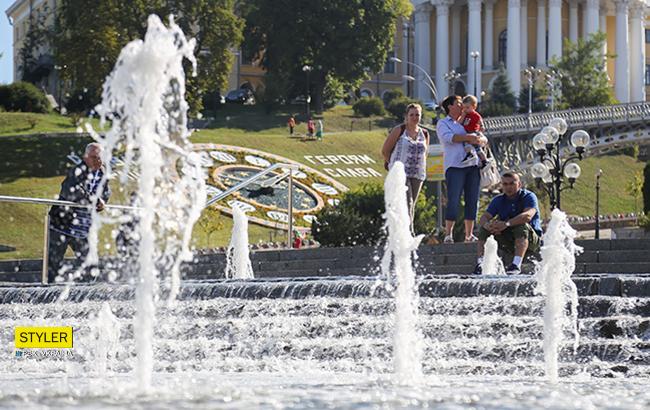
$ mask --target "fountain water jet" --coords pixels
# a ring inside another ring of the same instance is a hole
[[[555,384],[558,380],[558,350],[563,337],[563,328],[569,324],[574,335],[574,352],[578,345],[579,341],[577,305],[578,301],[577,287],[570,277],[575,269],[575,256],[583,250],[573,242],[577,233],[569,224],[565,213],[556,208],[552,213],[547,230],[543,237],[544,244],[541,249],[542,262],[536,267],[535,278],[537,283],[536,292],[545,296],[544,315],[544,332],[543,343],[546,374],[550,381]],[[566,317],[565,310],[568,304],[570,308],[570,318]]]
[[[235,206],[232,208],[233,214],[233,224],[231,240],[226,255],[227,259],[227,263],[225,271],[226,278],[247,279],[252,279],[254,275],[249,253],[248,232],[248,219],[243,210]]]
[[[493,235],[490,235],[485,243],[484,250],[484,256],[481,265],[483,275],[505,275],[505,269],[502,261],[498,255],[498,244]]]
[[[395,298],[396,305],[393,344],[393,361],[395,374],[400,378],[400,382],[411,384],[417,381],[422,375],[422,335],[417,327],[419,295],[411,257],[415,252],[424,235],[413,237],[410,228],[410,219],[406,196],[407,192],[404,168],[402,163],[396,161],[386,178],[384,187],[386,212],[385,216],[388,235],[385,251],[382,261],[382,272],[384,277],[396,281]],[[393,271],[389,269],[393,258]]]
[[[123,153],[124,166],[117,171],[122,185],[126,184],[130,170],[135,168],[140,175],[137,191],[137,200],[142,209],[138,216],[137,230],[139,239],[138,260],[139,278],[136,291],[136,314],[134,320],[137,361],[136,374],[139,387],[146,391],[151,385],[153,362],[153,327],[161,277],[165,278],[169,291],[169,300],[175,300],[180,282],[180,262],[192,260],[189,244],[193,225],[199,217],[206,197],[205,172],[201,167],[200,156],[193,151],[186,125],[188,105],[185,101],[185,76],[182,63],[187,58],[195,68],[196,61],[193,55],[195,41],[186,39],[181,29],[171,20],[167,29],[156,15],[148,17],[148,28],[144,40],[134,40],[123,48],[114,69],[104,83],[101,104],[96,107],[103,126],[108,119],[112,123],[104,138],[92,133],[104,148],[103,153],[107,176],[111,174],[111,156],[113,152]],[[101,217],[93,222],[94,238],[102,221]]]

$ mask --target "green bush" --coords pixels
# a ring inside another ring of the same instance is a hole
[[[388,108],[392,102],[392,101],[396,99],[405,97],[405,96],[401,88],[395,88],[384,93],[383,98],[383,102],[385,107]]]
[[[15,83],[0,86],[0,105],[7,111],[11,111],[43,113],[47,113],[50,107],[47,99],[44,93],[40,91],[37,87],[30,83],[24,82],[15,82]]]
[[[368,117],[374,115],[380,116],[385,114],[385,110],[381,99],[377,97],[363,97],[353,104],[353,110],[356,116]]]
[[[388,107],[388,111],[396,120],[400,122],[404,120],[405,111],[407,106],[412,103],[420,103],[419,101],[411,99],[407,97],[399,97],[392,100]]]
[[[79,89],[74,91],[64,105],[68,113],[79,113],[83,115],[87,114],[90,111],[100,102],[95,96],[96,93],[87,89]]]
[[[385,209],[383,187],[379,184],[363,184],[356,189],[345,194],[337,207],[327,206],[317,214],[317,220],[312,225],[312,236],[324,246],[338,246],[375,245],[385,238],[384,221],[383,216]],[[427,200],[423,191],[419,196],[416,205],[414,228],[417,233],[431,234],[436,228],[435,208],[435,199],[432,197]]]

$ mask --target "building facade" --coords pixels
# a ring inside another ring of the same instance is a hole
[[[21,51],[27,39],[27,35],[32,25],[36,24],[40,21],[44,27],[51,27],[54,23],[55,13],[57,6],[57,0],[16,0],[5,12],[13,31],[13,41],[12,45],[13,57],[13,81],[20,81],[23,76],[23,64],[21,56]],[[51,51],[47,45],[42,45],[41,48],[32,52],[33,56],[38,56],[35,69],[43,74],[37,85],[51,95],[57,96],[59,88],[59,78],[58,71],[64,68],[54,64],[54,60]]]
[[[650,1],[646,0],[411,0],[414,7],[413,21],[414,29],[414,63],[423,69],[417,71],[417,85],[415,95],[422,100],[432,99],[422,71],[430,72],[434,80],[440,99],[459,87],[481,98],[481,94],[489,89],[490,83],[496,76],[499,65],[504,64],[514,92],[518,94],[524,81],[523,70],[530,66],[543,69],[553,57],[561,57],[565,38],[574,42],[600,30],[608,35],[603,53],[616,54],[615,58],[607,60],[606,68],[616,98],[623,103],[647,100],[646,88],[650,84],[648,65],[648,46],[650,42],[650,23],[648,16]],[[461,77],[449,75],[453,71],[459,73]]]

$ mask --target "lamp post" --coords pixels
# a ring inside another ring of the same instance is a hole
[[[417,79],[414,77],[410,75],[403,75],[402,78],[410,82],[415,82]],[[426,82],[424,82],[427,87],[430,91],[430,92],[435,93],[435,90]]]
[[[478,51],[471,51],[470,56],[473,60],[474,74],[473,72],[474,90],[473,95],[477,97],[477,65],[478,57],[480,56],[480,52]]]
[[[68,68],[65,64],[61,66],[59,65],[54,65],[54,69],[57,71],[58,89],[58,96],[59,114],[63,114],[62,94],[62,90],[64,82],[63,79],[63,71]]]
[[[444,74],[444,78],[447,83],[448,81],[449,87],[449,94],[455,94],[455,87],[454,87],[456,83],[461,76],[461,74],[452,69],[452,70]]]
[[[555,108],[555,100],[557,96],[557,89],[559,84],[558,83],[563,74],[554,69],[550,69],[550,71],[546,73],[545,78],[546,76],[546,83],[550,90],[550,106],[552,112]]]
[[[533,165],[531,172],[537,183],[538,187],[543,188],[549,195],[551,208],[561,209],[561,192],[567,188],[562,186],[566,177],[569,184],[568,188],[572,189],[576,179],[580,176],[581,170],[576,161],[581,160],[590,139],[589,134],[583,130],[574,131],[571,135],[570,142],[576,151],[565,158],[561,158],[561,141],[568,128],[566,121],[561,118],[554,118],[547,127],[533,137],[533,145],[541,160]]]
[[[534,81],[537,75],[541,73],[541,70],[535,68],[531,66],[524,70],[524,74],[526,75],[528,82],[528,119],[529,127],[532,127],[531,117],[532,113],[532,98]]]
[[[599,231],[600,231],[599,221],[600,217],[599,210],[599,198],[600,182],[600,178],[603,172],[600,168],[596,174],[596,192],[595,215],[595,239],[600,239]]]
[[[313,67],[308,65],[303,65],[302,69],[306,74],[306,109],[307,119],[311,118],[310,117],[310,82],[309,84],[310,77],[310,73],[313,69]]]
[[[435,84],[429,74],[420,66],[412,62],[406,61],[405,63],[414,67],[421,71],[424,75],[426,80],[425,82],[432,93],[432,98],[433,96],[434,101],[438,102],[437,91]],[[389,60],[393,62],[402,63],[404,62],[396,57],[390,57]],[[407,77],[402,77],[405,78]]]

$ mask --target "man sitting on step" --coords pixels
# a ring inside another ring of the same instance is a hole
[[[481,217],[479,223],[480,229],[478,237],[478,263],[473,274],[482,274],[481,263],[483,258],[485,242],[490,235],[494,235],[500,249],[515,255],[513,260],[506,270],[506,274],[520,274],[522,261],[527,251],[531,253],[538,253],[540,246],[540,240],[542,233],[538,200],[535,193],[522,188],[519,174],[507,172],[502,175],[501,186],[503,193],[493,198],[487,209]]]

